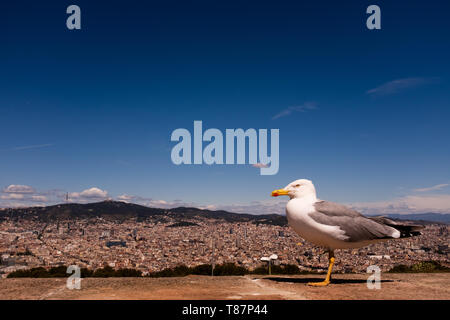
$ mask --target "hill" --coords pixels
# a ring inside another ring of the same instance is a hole
[[[150,217],[158,218],[164,222],[164,217],[171,217],[181,222],[187,219],[200,218],[224,220],[228,222],[250,222],[264,224],[281,225],[287,225],[287,217],[275,214],[265,215],[238,214],[222,210],[207,210],[189,207],[179,207],[171,209],[153,208],[135,204],[117,201],[108,201],[84,204],[70,203],[43,207],[15,208],[7,209],[0,211],[0,217],[20,218],[25,219],[37,219],[45,221],[50,221],[58,219],[83,219],[95,217],[101,217],[106,219],[121,220],[132,218],[143,220]]]
[[[410,220],[423,223],[435,222],[442,223],[446,223],[446,224],[450,223],[450,214],[428,213],[424,213],[420,214],[391,214],[387,215],[389,218],[401,220]]]

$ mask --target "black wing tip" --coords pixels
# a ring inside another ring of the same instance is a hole
[[[414,230],[399,230],[401,233],[400,238],[407,238],[417,236],[419,236],[423,234],[422,232]]]

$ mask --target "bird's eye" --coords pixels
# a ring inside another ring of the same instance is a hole
[[[300,187],[300,184],[296,184],[298,185],[295,185],[295,187]]]

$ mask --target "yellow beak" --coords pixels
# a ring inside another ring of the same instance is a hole
[[[272,194],[270,194],[274,197],[280,196],[283,195],[288,195],[288,190],[283,189],[280,189],[272,191]]]

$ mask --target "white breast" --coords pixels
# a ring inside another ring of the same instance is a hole
[[[306,201],[303,199],[292,199],[287,203],[286,212],[289,224],[302,238],[315,244],[323,247],[332,249],[339,248],[348,248],[356,245],[345,241],[348,237],[346,236],[344,231],[337,226],[331,226],[318,223],[309,216],[310,213],[315,211],[314,205],[315,201]]]

